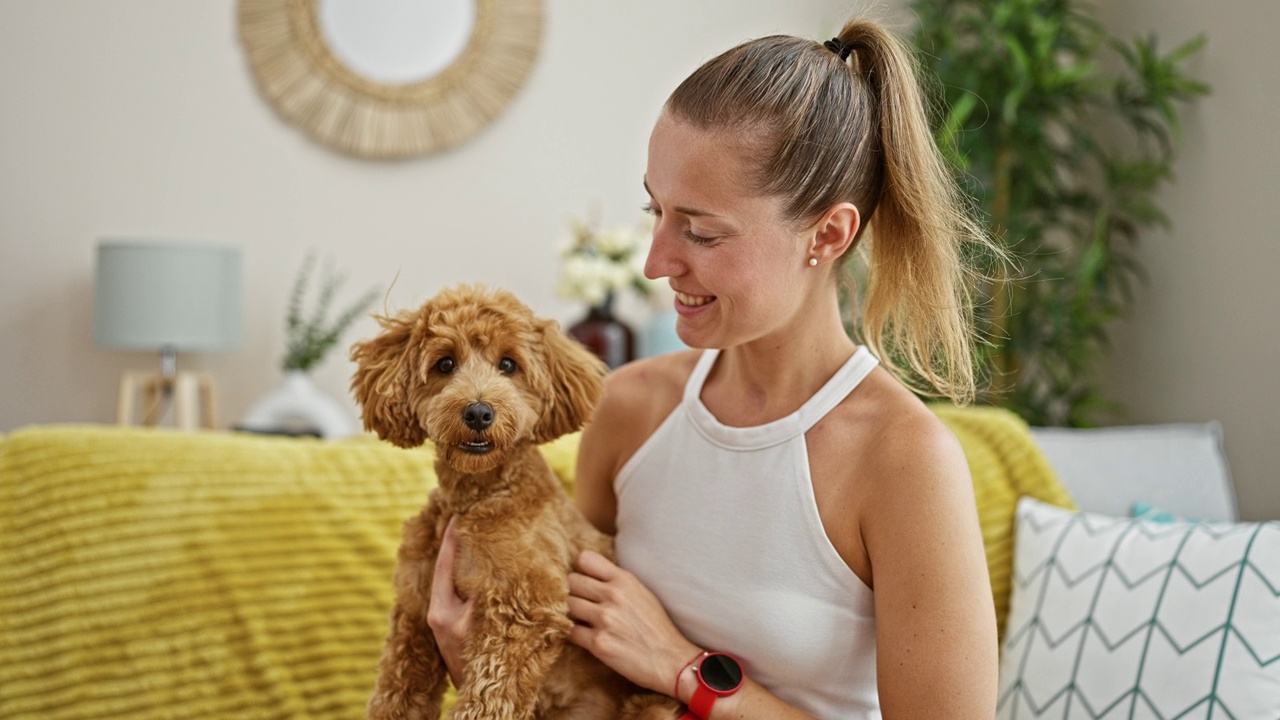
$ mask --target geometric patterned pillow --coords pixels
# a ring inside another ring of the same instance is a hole
[[[1275,720],[1280,717],[1280,523],[1157,522],[1068,511],[1024,497],[1018,505],[1013,593],[1001,658],[997,718],[1113,719],[1118,718],[1221,718]]]

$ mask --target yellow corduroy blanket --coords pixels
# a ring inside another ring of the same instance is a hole
[[[373,686],[392,596],[391,575],[402,522],[421,507],[434,480],[431,450],[405,451],[368,439],[329,442],[215,433],[194,434],[101,426],[54,426],[25,429],[0,439],[0,718],[358,718]],[[1007,607],[1013,506],[1019,493],[1069,505],[1017,418],[1000,411],[937,409],[964,443],[974,474],[1000,617]],[[543,448],[555,471],[570,484],[577,435]]]

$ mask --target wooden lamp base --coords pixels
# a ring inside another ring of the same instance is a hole
[[[157,426],[163,416],[167,401],[171,399],[174,412],[175,424],[179,429],[191,431],[201,428],[216,428],[216,409],[214,401],[214,382],[211,374],[183,371],[170,376],[154,373],[127,372],[122,375],[118,401],[117,424],[122,425],[133,425],[138,407],[138,396],[142,396],[140,425]]]

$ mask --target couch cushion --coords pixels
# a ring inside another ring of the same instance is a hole
[[[1068,511],[1025,498],[1019,505],[1014,590],[1001,663],[997,718],[1053,717],[1062,719],[1212,717],[1275,720],[1280,709],[1280,522],[1258,524],[1157,522]]]
[[[1088,429],[1033,428],[1033,435],[1063,483],[1081,508],[1088,511],[1118,516],[1129,514],[1134,504],[1139,502],[1151,504],[1176,515],[1211,520],[1237,520],[1236,503],[1222,441],[1222,428],[1217,422],[1202,424],[1176,424]]]

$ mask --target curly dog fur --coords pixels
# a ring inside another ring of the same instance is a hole
[[[361,406],[365,427],[400,447],[417,447],[429,439],[434,443],[439,483],[422,512],[406,522],[394,580],[396,599],[368,718],[402,720],[439,718],[448,673],[426,620],[432,575],[443,532],[450,517],[456,515],[459,544],[455,580],[459,593],[474,600],[473,629],[465,651],[465,674],[452,715],[457,720],[500,719],[590,720],[614,718],[654,720],[678,717],[679,705],[672,699],[640,690],[568,640],[567,574],[577,553],[589,548],[612,558],[612,541],[589,524],[569,500],[536,446],[578,429],[590,418],[602,392],[603,364],[561,333],[556,323],[538,318],[510,293],[463,285],[440,293],[417,310],[378,319],[382,333],[353,347],[351,356],[358,366],[351,386]]]

